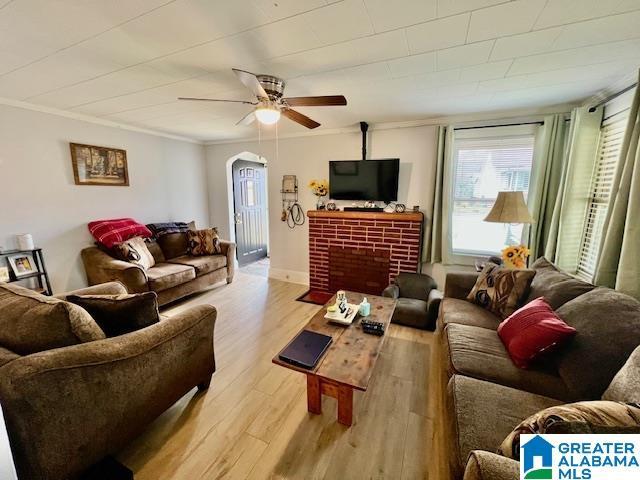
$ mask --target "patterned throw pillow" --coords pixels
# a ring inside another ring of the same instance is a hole
[[[123,219],[102,220],[90,222],[88,226],[89,231],[96,240],[107,248],[111,248],[115,245],[136,236],[147,237],[151,237],[152,233],[146,226],[141,224],[130,218],[121,218]]]
[[[193,256],[202,256],[218,254],[222,253],[220,242],[216,228],[210,228],[212,229],[192,230],[187,231],[187,235],[189,248],[189,253]]]
[[[140,237],[135,237],[116,245],[112,249],[113,255],[117,258],[140,266],[141,267],[146,270],[154,266],[155,264],[155,258],[151,253],[144,240]]]
[[[520,434],[545,434],[555,424],[559,422],[581,422],[593,427],[618,427],[623,431],[628,428],[640,426],[640,404],[627,404],[619,402],[603,401],[586,401],[556,406],[545,409],[533,415],[522,422],[508,435],[499,448],[497,453],[506,457],[519,460],[520,444]]]
[[[510,269],[501,267],[492,263],[486,263],[473,288],[467,297],[467,300],[477,304],[490,311],[504,320],[517,309],[535,274],[533,270]]]

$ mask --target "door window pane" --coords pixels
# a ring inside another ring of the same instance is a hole
[[[246,205],[249,206],[253,206],[257,203],[256,198],[256,192],[254,184],[254,181],[250,180],[246,180],[246,190],[247,194]]]

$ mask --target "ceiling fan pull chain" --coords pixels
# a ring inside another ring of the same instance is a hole
[[[276,123],[275,126],[276,136],[276,140],[275,144],[276,148],[276,162],[278,162],[279,158],[279,144],[278,127],[278,123]]]
[[[258,144],[259,142],[258,151],[258,155],[262,158],[264,158],[261,141],[261,124],[262,123],[258,122]]]

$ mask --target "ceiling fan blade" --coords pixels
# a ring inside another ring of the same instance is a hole
[[[195,101],[221,102],[238,103],[254,105],[258,104],[256,103],[258,102],[254,102],[238,100],[214,99],[205,98],[185,97],[178,97],[178,100]]]
[[[304,126],[310,129],[314,129],[321,125],[321,124],[302,114],[296,111],[289,108],[283,108],[281,111],[282,114],[291,120]]]
[[[249,125],[255,121],[256,120],[255,111],[250,111],[252,112],[247,113],[243,118],[236,123],[236,125]]]
[[[233,68],[233,71],[241,82],[248,88],[259,98],[269,98],[268,95],[260,83],[255,74],[245,71]]]
[[[341,95],[335,95],[331,96],[319,96],[283,98],[287,105],[294,107],[303,106],[342,106],[347,105],[347,101],[345,97]]]

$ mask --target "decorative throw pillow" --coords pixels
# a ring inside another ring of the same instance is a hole
[[[218,254],[222,253],[220,242],[216,228],[210,228],[212,229],[192,230],[187,231],[187,235],[189,248],[189,253],[194,256],[201,256]]]
[[[519,461],[520,434],[544,434],[557,422],[580,422],[588,424],[593,428],[602,427],[608,427],[624,429],[640,426],[640,405],[606,401],[589,401],[556,406],[545,409],[531,416],[522,422],[508,435],[499,448],[497,453]]]
[[[505,346],[514,364],[521,368],[528,368],[531,362],[542,354],[555,348],[560,344],[575,335],[576,330],[568,325],[556,315],[544,298],[539,298],[534,300],[517,310],[499,325],[497,332]]]
[[[535,274],[532,270],[504,268],[492,263],[487,263],[478,278],[473,288],[467,297],[467,300],[475,303],[490,311],[496,315],[503,319],[512,314],[518,307],[521,300],[525,294]]]
[[[123,219],[102,220],[90,222],[88,228],[93,237],[100,243],[108,248],[112,248],[115,245],[136,236],[147,237],[153,236],[151,232],[145,225],[141,224],[130,218],[121,218]]]
[[[109,338],[135,331],[159,322],[160,318],[157,302],[157,294],[153,292],[146,292],[138,294],[96,295],[68,295],[67,300],[85,309],[102,329]]]
[[[135,237],[116,245],[112,249],[114,256],[122,260],[138,265],[146,270],[154,266],[155,264],[155,259],[149,250],[144,240],[140,237]]]

